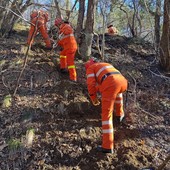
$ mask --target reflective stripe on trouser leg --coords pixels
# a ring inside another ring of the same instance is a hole
[[[68,67],[70,79],[71,80],[77,81],[77,76],[76,72],[75,65],[72,65],[68,66]]]
[[[74,62],[75,50],[71,51],[70,50],[67,54],[67,62],[70,78],[70,79],[76,81],[77,80],[77,76]]]
[[[60,55],[60,69],[65,69],[67,66],[67,56]]]
[[[115,101],[116,115],[116,116],[120,116],[120,122],[122,120],[124,116],[123,103],[123,94],[122,93],[118,93]]]
[[[108,100],[102,99],[102,147],[106,149],[113,149],[114,147],[114,133],[112,117],[113,111],[113,106],[114,100]]]

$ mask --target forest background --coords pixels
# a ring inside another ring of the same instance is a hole
[[[164,0],[164,2],[161,0],[113,0],[77,0],[73,1],[68,0],[64,1],[50,0],[51,1],[31,0],[16,0],[10,1],[2,0],[0,3],[0,28],[1,36],[8,36],[11,31],[16,23],[20,22],[24,22],[28,23],[29,19],[30,13],[33,9],[43,8],[49,12],[51,16],[49,27],[53,25],[55,17],[59,16],[64,19],[69,21],[75,29],[75,34],[78,40],[81,35],[84,36],[83,40],[79,46],[80,52],[86,56],[84,57],[89,57],[91,53],[91,48],[93,36],[95,34],[105,33],[108,24],[112,24],[118,29],[120,34],[123,35],[135,37],[140,37],[153,43],[159,58],[161,66],[167,71],[170,71],[169,48],[169,34],[170,30],[169,25],[169,19],[170,5],[168,0]],[[102,58],[104,59],[104,50],[102,49],[100,53]],[[104,39],[103,41],[103,47],[104,45]]]

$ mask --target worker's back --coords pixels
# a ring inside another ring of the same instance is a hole
[[[64,48],[66,50],[76,50],[77,48],[77,43],[74,36],[74,32],[72,26],[71,28],[70,24],[64,23],[60,25],[60,29],[59,32],[62,36],[62,37],[58,42],[58,44]]]
[[[27,42],[29,44],[31,43],[32,45],[35,35],[38,33],[36,32],[40,32],[46,44],[46,47],[49,49],[51,49],[51,43],[48,33],[46,24],[48,20],[48,12],[41,10],[34,10],[31,14],[30,16],[31,20],[31,24],[32,22],[30,29]]]
[[[32,12],[30,16],[31,20],[32,23],[33,21],[33,23],[37,21],[37,20],[45,23],[48,21],[48,12],[41,10],[36,10]]]

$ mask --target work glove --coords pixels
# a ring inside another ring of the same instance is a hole
[[[96,98],[97,99],[92,100],[92,104],[95,106],[96,106],[100,105],[100,101]]]

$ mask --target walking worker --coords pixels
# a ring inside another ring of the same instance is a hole
[[[101,117],[102,115],[102,146],[97,146],[97,150],[104,153],[113,153],[114,145],[114,133],[113,122],[113,118],[114,104],[116,108],[116,110],[115,117],[121,122],[124,117],[123,102],[123,97],[122,92],[126,91],[127,89],[127,81],[123,75],[115,68],[110,64],[108,63],[101,62],[95,63],[92,58],[85,64],[87,79],[86,83],[87,81],[88,92],[91,100],[94,106],[100,105],[100,102],[97,97],[98,90],[101,94],[102,98],[101,97],[102,112]]]
[[[77,50],[77,43],[74,36],[74,32],[73,29],[69,23],[70,22],[65,22],[60,18],[56,18],[55,23],[59,30],[59,39],[57,43],[58,45],[62,47],[62,51],[60,53],[60,71],[63,73],[67,72],[67,70],[68,68],[70,80],[76,82],[77,80],[77,75],[75,66],[74,62],[75,54]]]
[[[47,50],[48,49],[51,49],[51,41],[49,37],[46,24],[47,24],[48,20],[48,12],[41,10],[34,10],[31,14],[30,16],[31,22],[32,23],[30,28],[27,42],[29,45],[33,43],[34,39],[34,38],[37,34],[37,32],[40,32],[43,38],[46,45]]]
[[[117,35],[118,33],[118,31],[115,26],[114,28],[113,25],[110,25],[106,28],[108,28],[108,34],[113,35]]]

